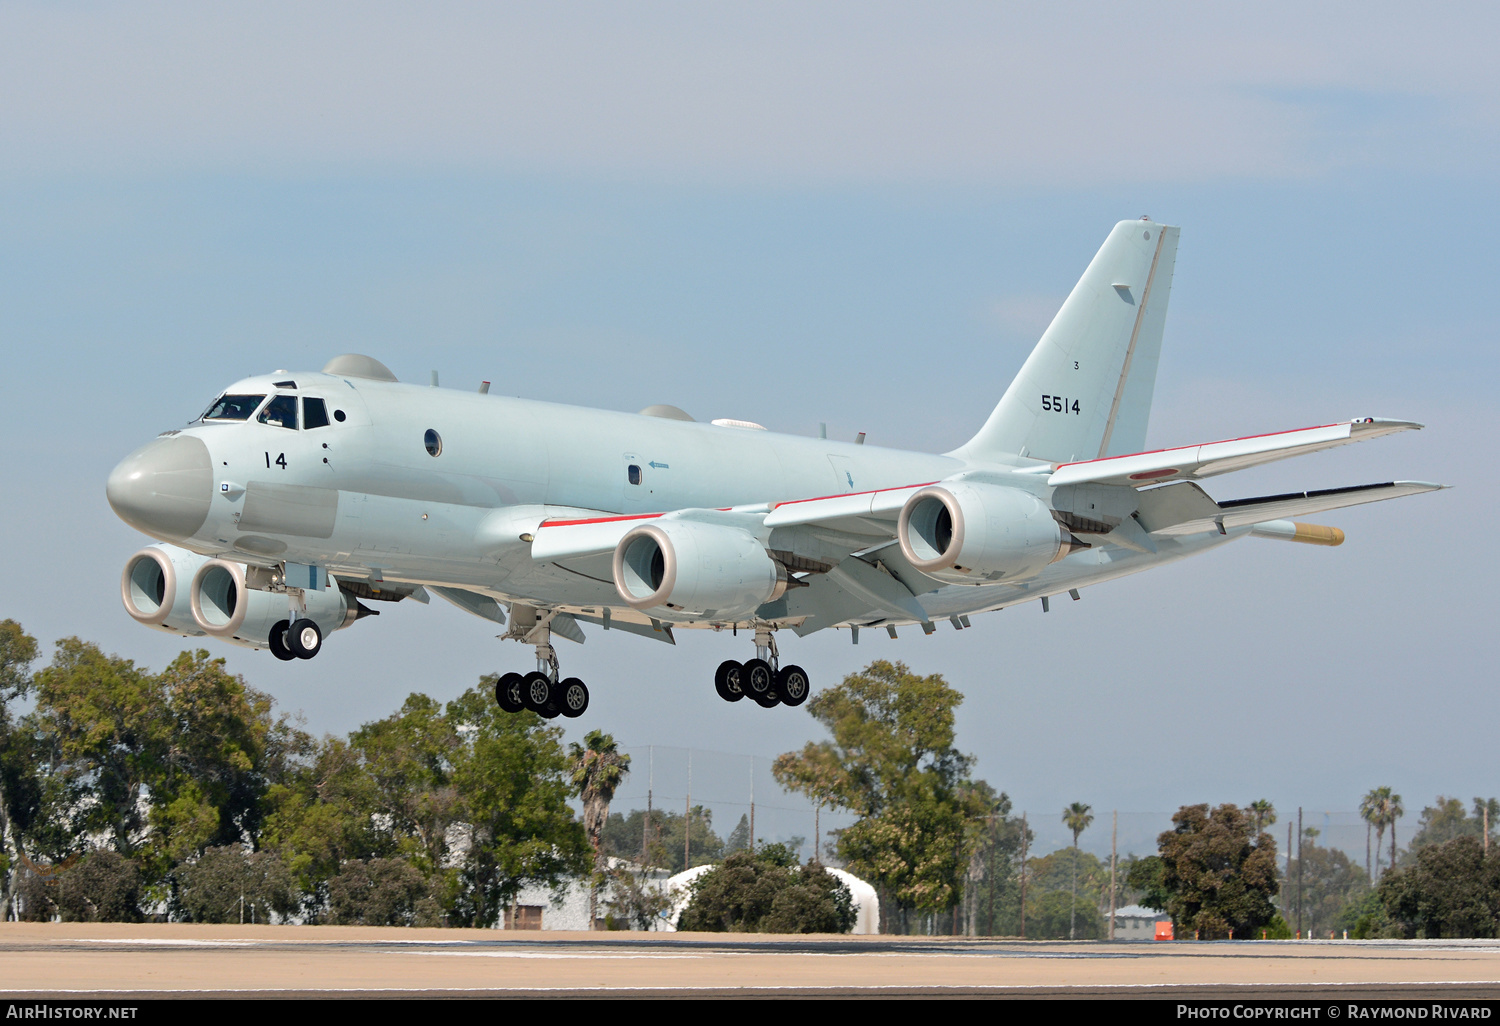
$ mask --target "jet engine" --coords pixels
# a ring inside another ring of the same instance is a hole
[[[707,618],[730,620],[752,615],[760,605],[780,597],[787,587],[787,572],[753,535],[737,527],[681,520],[663,520],[634,528],[617,545],[613,560],[613,577],[622,600],[636,609],[664,608]]]
[[[1088,547],[1060,526],[1045,503],[1030,493],[1017,488],[961,480],[920,489],[905,502],[898,519],[897,536],[902,552],[915,568],[930,576],[951,583],[983,584],[1001,580],[1009,581],[1030,578],[1076,549]]]
[[[121,597],[126,610],[136,621],[162,631],[187,636],[201,636],[205,633],[193,618],[187,586],[208,558],[175,546],[162,544],[148,546],[131,556],[125,565],[121,579]]]
[[[192,577],[188,590],[192,618],[201,632],[223,639],[265,648],[273,624],[289,619],[289,602],[285,594],[253,589],[247,585],[245,565],[223,559],[207,559]],[[304,593],[308,618],[316,623],[323,636],[346,626],[359,617],[358,600],[336,587],[324,590],[308,590]]]

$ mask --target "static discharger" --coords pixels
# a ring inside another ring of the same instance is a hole
[[[1283,520],[1277,520],[1255,525],[1251,530],[1252,535],[1280,540],[1333,547],[1340,545],[1345,541],[1345,534],[1340,528]]]

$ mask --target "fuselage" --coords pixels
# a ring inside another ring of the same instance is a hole
[[[1009,483],[1049,500],[1040,461],[1019,458],[1000,464],[724,426],[333,374],[297,372],[247,378],[231,386],[203,419],[163,436],[127,457],[110,477],[109,499],[123,518],[148,534],[202,554],[269,566],[284,562],[324,567],[340,579],[452,586],[537,605],[568,609],[614,607],[629,617],[604,566],[581,571],[532,560],[529,533],[543,518],[635,515],[685,509],[770,508],[780,502],[911,486],[974,470],[1006,476]],[[1028,583],[973,587],[935,586],[916,597],[931,617],[950,617],[1025,601],[1144,569],[1226,541],[1232,534],[1164,540],[1152,553],[1104,543],[1065,558]],[[788,606],[766,611],[769,619],[796,621],[796,593]],[[662,610],[653,617],[691,621]]]

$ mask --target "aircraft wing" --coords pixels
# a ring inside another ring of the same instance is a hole
[[[1047,480],[1050,485],[1104,484],[1142,487],[1167,481],[1194,480],[1402,431],[1419,429],[1423,426],[1413,422],[1366,417],[1350,422],[1148,452],[1059,465]]]
[[[909,497],[918,490],[936,482],[928,482],[895,488],[782,502],[775,505],[765,517],[764,523],[767,528],[819,525],[846,531],[853,534],[890,534],[901,509]]]
[[[1429,482],[1399,481],[1216,502],[1193,483],[1175,484],[1141,493],[1141,502],[1138,516],[1143,526],[1154,535],[1185,535],[1214,530],[1221,524],[1226,528],[1246,526],[1289,517],[1306,515],[1408,495],[1438,490],[1445,486]]]

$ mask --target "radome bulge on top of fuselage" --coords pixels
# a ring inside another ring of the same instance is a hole
[[[969,614],[1060,594],[1205,550],[1244,534],[1336,544],[1342,534],[1285,518],[1437,487],[1413,481],[1215,503],[1195,482],[1212,475],[1418,425],[1372,419],[1143,453],[1178,231],[1143,220],[1117,224],[984,426],[968,443],[942,456],[772,433],[740,421],[697,422],[671,406],[627,414],[406,384],[368,356],[341,355],[318,372],[279,372],[235,382],[188,427],[166,433],[123,459],[107,481],[108,499],[122,519],[159,540],[128,560],[120,585],[126,610],[141,623],[177,633],[214,636],[290,658],[315,656],[325,635],[373,612],[369,604],[438,594],[535,648],[537,671],[503,676],[496,697],[508,709],[577,716],[589,703],[584,683],[561,675],[551,636],[582,642],[584,623],[670,641],[674,625],[753,631],[757,657],[721,665],[714,684],[725,699],[800,705],[809,692],[805,672],[780,660],[774,632],[869,627],[968,625]]]

